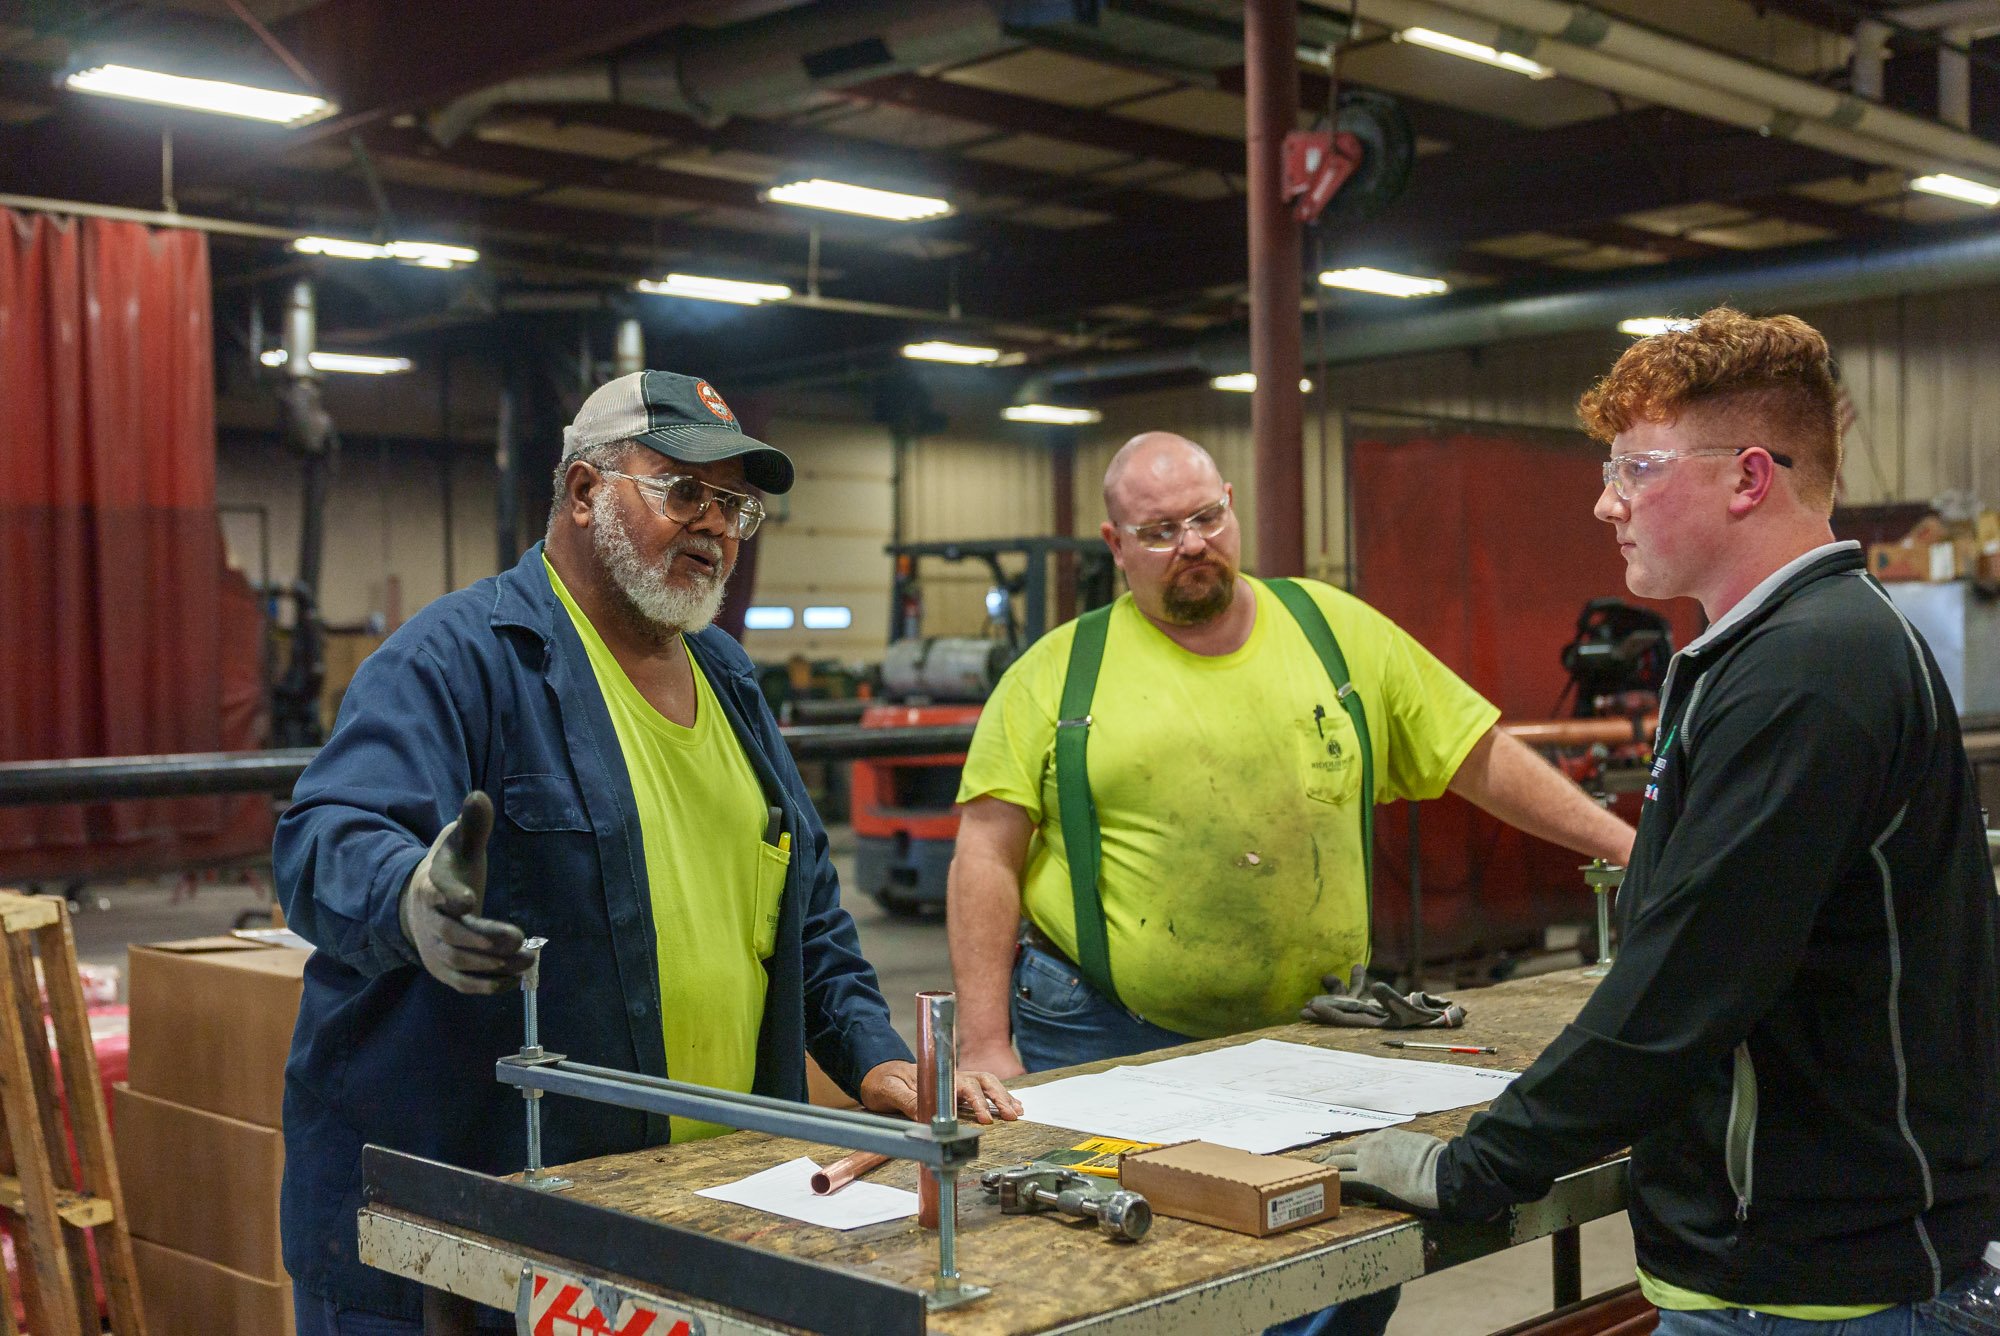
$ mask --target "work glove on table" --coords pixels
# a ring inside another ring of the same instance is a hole
[[[1340,1171],[1342,1198],[1352,1195],[1401,1210],[1432,1214],[1439,1210],[1437,1183],[1439,1159],[1448,1142],[1426,1134],[1391,1129],[1373,1133],[1337,1145],[1315,1157],[1319,1162],[1332,1165]]]
[[[1464,1025],[1467,1010],[1456,1002],[1420,991],[1400,995],[1386,982],[1376,981],[1354,995],[1343,990],[1337,975],[1326,975],[1321,984],[1330,991],[1313,998],[1300,1012],[1302,1019],[1328,1025],[1367,1028],[1455,1028]]]
[[[532,964],[535,954],[524,949],[524,933],[513,924],[480,916],[486,885],[486,846],[494,821],[491,799],[476,789],[464,799],[459,817],[444,828],[414,872],[400,899],[399,916],[402,929],[428,973],[454,990],[469,994],[491,994],[514,988],[517,978]]]

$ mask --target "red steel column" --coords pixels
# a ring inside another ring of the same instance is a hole
[[[1282,197],[1281,153],[1284,136],[1298,126],[1299,98],[1296,0],[1249,0],[1245,7],[1245,60],[1251,369],[1258,380],[1251,411],[1256,477],[1256,547],[1258,572],[1267,576],[1304,575],[1303,398],[1298,386],[1302,373],[1300,273],[1302,264],[1302,232]]]

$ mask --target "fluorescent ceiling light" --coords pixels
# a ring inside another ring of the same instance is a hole
[[[819,178],[776,186],[765,193],[765,198],[774,202],[847,213],[901,222],[918,221],[943,216],[953,211],[947,200],[875,189]]]
[[[1989,208],[2000,205],[2000,189],[1953,175],[1945,174],[1932,174],[1912,179],[1910,189],[1958,200]]]
[[[744,623],[746,630],[790,630],[795,624],[795,611],[790,606],[778,605],[753,605],[746,608]]]
[[[1401,30],[1395,35],[1397,40],[1517,73],[1538,80],[1553,77],[1554,71],[1546,66],[1522,56],[1427,28],[1414,27]]]
[[[473,248],[430,242],[406,241],[392,241],[388,245],[389,258],[433,267],[475,263],[479,257],[479,252]]]
[[[315,351],[309,354],[309,364],[315,371],[377,375],[409,372],[413,364],[409,358]],[[288,359],[288,353],[283,348],[263,352],[260,360],[268,367],[283,367]]]
[[[787,300],[793,295],[793,289],[783,285],[675,273],[662,280],[641,280],[634,285],[636,292],[749,306]]]
[[[802,616],[804,628],[811,630],[841,630],[850,628],[853,620],[852,608],[840,605],[805,606]]]
[[[1249,372],[1212,377],[1209,383],[1212,388],[1224,391],[1246,393],[1254,392],[1257,382],[1256,374]],[[1302,377],[1299,383],[1301,392],[1310,393],[1312,389],[1311,380]]]
[[[449,269],[461,264],[470,264],[479,260],[479,252],[472,248],[441,243],[414,241],[394,241],[380,244],[335,237],[308,236],[295,239],[291,246],[297,252],[336,258],[362,260],[390,259],[428,268]]]
[[[388,246],[333,237],[307,236],[296,239],[292,244],[292,248],[300,253],[322,255],[334,258],[369,260],[389,258]]]
[[[73,73],[64,80],[67,87],[75,91],[289,125],[321,117],[336,109],[327,99],[313,95],[258,88],[222,81],[182,76],[116,64],[105,64]]]
[[[1443,294],[1449,290],[1449,285],[1441,279],[1405,275],[1368,267],[1355,267],[1322,272],[1318,279],[1323,285],[1400,298],[1408,298]]]
[[[1002,414],[1003,418],[1010,421],[1058,425],[1083,425],[1101,422],[1103,413],[1097,409],[1069,407],[1034,403],[1007,407]]]
[[[903,356],[910,359],[968,365],[989,365],[999,362],[1002,357],[1001,350],[996,348],[962,345],[945,341],[934,340],[906,345],[900,350]]]
[[[1622,320],[1617,327],[1620,332],[1637,337],[1651,337],[1670,332],[1677,332],[1691,328],[1695,322],[1691,320],[1666,317],[1640,317]]]

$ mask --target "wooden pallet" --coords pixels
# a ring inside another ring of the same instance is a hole
[[[145,1328],[109,1127],[66,904],[61,899],[0,891],[0,1121],[0,1222],[13,1240],[25,1310],[34,1336],[94,1336],[102,1330],[92,1280],[90,1245],[94,1243],[115,1336],[144,1336]],[[16,1336],[12,1297],[0,1291],[0,1336]],[[75,1158],[65,1135],[59,1093],[66,1093]],[[57,1060],[52,1064],[47,1027],[52,1022]]]

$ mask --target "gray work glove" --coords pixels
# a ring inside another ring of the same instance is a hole
[[[1420,1028],[1457,1028],[1464,1024],[1467,1013],[1461,1004],[1420,991],[1399,995],[1387,982],[1375,981],[1357,997],[1342,990],[1337,976],[1327,975],[1321,983],[1331,991],[1313,998],[1299,1013],[1304,1020],[1335,1026],[1399,1029]]]
[[[1435,1214],[1439,1209],[1437,1184],[1439,1159],[1448,1142],[1426,1134],[1391,1129],[1372,1133],[1336,1146],[1314,1157],[1320,1162],[1333,1165],[1340,1172],[1343,1198],[1350,1195],[1402,1210]]]
[[[444,828],[414,872],[400,899],[399,916],[402,929],[428,973],[454,990],[469,994],[491,994],[511,989],[535,957],[523,949],[524,933],[511,923],[480,917],[486,885],[486,845],[494,820],[491,799],[476,789],[465,798],[459,817]]]

